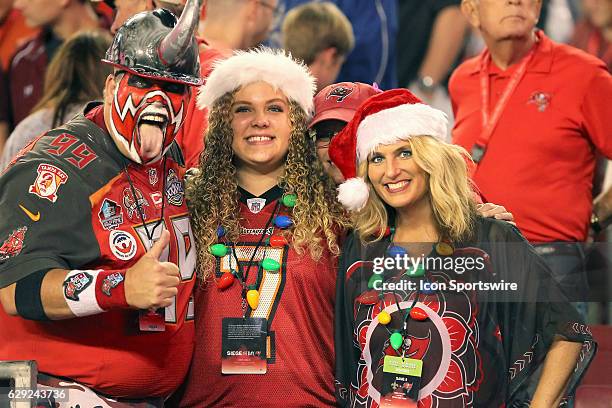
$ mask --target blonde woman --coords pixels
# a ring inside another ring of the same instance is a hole
[[[200,287],[195,291],[196,338],[195,353],[180,406],[198,407],[279,406],[334,406],[333,318],[338,238],[346,226],[343,209],[335,200],[334,187],[317,160],[314,143],[306,131],[313,104],[314,81],[306,68],[281,51],[259,50],[238,53],[218,63],[200,93],[200,104],[210,109],[209,124],[204,151],[200,159],[199,172],[188,182],[187,193],[198,250]]]
[[[513,406],[552,407],[571,395],[594,354],[595,346],[588,329],[556,288],[544,263],[512,225],[478,216],[467,172],[467,154],[462,148],[445,143],[446,119],[444,114],[424,104],[407,90],[392,90],[373,96],[362,104],[349,124],[331,141],[330,156],[347,181],[339,186],[339,200],[353,213],[355,230],[344,243],[339,269],[336,310],[336,355],[337,395],[340,405],[359,406],[451,407],[474,406],[490,407]]]

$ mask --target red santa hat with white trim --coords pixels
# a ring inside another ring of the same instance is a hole
[[[369,187],[363,178],[357,176],[357,167],[380,145],[392,144],[402,140],[409,140],[411,136],[422,135],[429,135],[444,141],[447,133],[447,119],[446,114],[425,104],[408,90],[404,89],[393,89],[370,97],[360,105],[352,119],[341,132],[332,139],[329,149],[330,158],[342,173],[346,181],[338,186],[338,199],[345,208],[352,211],[357,211],[363,208],[367,202],[369,195]]]

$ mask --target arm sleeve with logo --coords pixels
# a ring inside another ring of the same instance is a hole
[[[77,269],[98,258],[100,251],[91,226],[91,206],[89,202],[89,187],[79,173],[68,164],[52,156],[30,151],[27,155],[10,168],[0,178],[0,267],[0,287],[5,287],[34,272],[56,268]],[[40,179],[40,165],[54,166],[67,176],[62,183],[60,178],[54,180],[51,173],[44,174],[46,181]],[[55,183],[50,190],[55,192],[48,198],[36,193],[36,183]]]

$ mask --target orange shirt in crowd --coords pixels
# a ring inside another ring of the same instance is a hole
[[[4,72],[7,72],[10,62],[16,50],[28,40],[32,38],[38,33],[38,29],[31,28],[25,24],[25,20],[20,11],[13,9],[8,14],[4,20],[0,24],[0,61],[1,67]]]
[[[533,242],[568,241],[586,241],[592,205],[592,186],[596,148],[608,157],[612,158],[612,102],[612,78],[601,61],[573,47],[555,43],[539,32],[539,43],[522,79],[511,96],[489,140],[485,153],[474,174],[474,180],[487,201],[503,205],[514,214],[517,224],[527,239]],[[471,151],[482,129],[482,98],[480,78],[481,55],[464,62],[452,75],[449,86],[456,121],[453,133],[453,142]],[[489,113],[492,111],[520,63],[515,64],[503,71],[489,61]]]

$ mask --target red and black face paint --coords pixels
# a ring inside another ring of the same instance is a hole
[[[161,158],[176,136],[184,120],[189,93],[186,85],[173,82],[155,80],[125,72],[116,76],[118,83],[114,91],[109,132],[122,152],[129,158],[138,163],[148,163]]]

